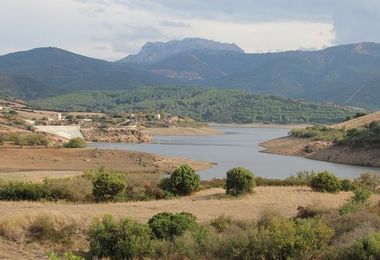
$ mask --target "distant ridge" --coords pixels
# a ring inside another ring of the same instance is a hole
[[[128,62],[111,62],[95,59],[53,47],[34,49],[0,56],[0,92],[12,96],[33,99],[81,90],[128,90],[143,86],[192,86],[240,89],[256,94],[271,94],[286,97],[360,107],[375,111],[380,109],[380,43],[362,43],[342,45],[316,51],[293,51],[257,54],[246,53],[234,44],[228,44],[197,38],[191,38],[180,41],[172,41],[165,43],[147,43],[138,54],[130,57]],[[139,62],[132,62],[135,58]]]

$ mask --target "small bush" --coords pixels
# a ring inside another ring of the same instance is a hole
[[[374,192],[377,190],[380,184],[380,177],[376,175],[368,173],[364,173],[360,175],[360,177],[355,179],[354,184],[355,185],[364,186],[368,188],[370,190]]]
[[[236,235],[229,236],[227,240],[219,250],[220,257],[228,259],[313,259],[317,258],[318,251],[322,251],[328,244],[333,235],[333,230],[327,226],[324,222],[317,218],[304,219],[300,220],[292,220],[281,218],[274,218],[267,221],[266,226],[256,227],[252,227],[240,232]]]
[[[364,238],[357,241],[347,248],[343,248],[340,253],[339,258],[340,259],[354,260],[361,259],[380,259],[380,233],[372,233],[374,234],[370,234]]]
[[[215,230],[219,233],[221,233],[225,231],[233,222],[231,218],[230,217],[220,216],[210,222],[210,225],[215,228]]]
[[[1,187],[0,188],[0,200],[28,200],[35,201],[45,199],[50,199],[50,192],[48,188],[45,184],[36,183],[20,182],[16,182],[12,183],[9,183]]]
[[[172,239],[176,236],[180,236],[187,230],[192,230],[197,226],[196,217],[189,213],[184,212],[175,214],[164,212],[155,215],[147,222],[151,230],[153,235],[158,239]]]
[[[340,190],[343,191],[352,191],[353,189],[353,184],[351,180],[347,179],[343,179],[342,181],[341,179],[340,186]]]
[[[84,176],[78,176],[69,178],[45,179],[44,183],[47,187],[50,193],[50,199],[55,200],[64,200],[76,202],[84,202],[93,200],[92,192],[93,186],[91,180],[90,180]]]
[[[358,186],[360,187],[355,187],[354,191],[353,189],[354,194],[353,201],[357,203],[364,203],[368,201],[372,193],[369,189],[365,187],[362,187]]]
[[[338,178],[334,175],[327,171],[325,171],[317,174],[313,177],[311,181],[311,185],[312,189],[316,191],[334,193],[339,191],[340,189],[340,182]]]
[[[227,172],[226,181],[225,185],[226,193],[232,195],[236,196],[252,192],[255,185],[255,182],[253,173],[246,169],[241,167],[237,167],[232,169]]]
[[[64,220],[53,215],[44,214],[36,217],[30,224],[28,231],[29,237],[40,242],[44,241],[58,243],[66,243],[70,242],[78,228],[74,223],[68,223]]]
[[[173,171],[169,179],[163,179],[160,184],[161,188],[172,193],[176,195],[188,195],[195,191],[200,190],[200,177],[190,166],[186,165],[182,165]]]
[[[107,172],[102,169],[100,169],[98,174],[94,177],[92,181],[93,187],[92,193],[96,201],[104,201],[113,200],[118,194],[122,193],[126,186],[126,181],[123,177],[118,174],[111,172]]]
[[[111,216],[106,215],[101,222],[99,221],[95,222],[90,228],[89,232],[90,246],[90,253],[92,256],[100,259],[108,257],[112,259],[140,259],[152,255],[152,247],[151,234],[148,226],[140,224],[130,219],[126,219],[116,222]]]
[[[339,213],[343,215],[351,213],[354,213],[358,211],[363,208],[363,204],[361,203],[355,202],[354,200],[350,200],[352,201],[349,201],[345,204],[343,206],[339,211]]]
[[[69,141],[69,142],[64,145],[64,147],[69,148],[82,148],[86,147],[86,143],[84,139],[79,137],[75,138],[74,138]]]
[[[6,141],[10,142],[16,145],[25,146],[48,146],[50,142],[50,141],[45,135],[33,133],[10,133],[12,134],[5,133],[1,133],[0,136],[0,143],[2,143]]]

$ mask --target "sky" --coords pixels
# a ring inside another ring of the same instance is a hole
[[[177,40],[189,37],[199,37],[227,43],[235,43],[247,52],[268,52],[303,49],[319,49],[335,45],[368,41],[373,42],[380,42],[380,0],[149,0],[0,0],[0,54],[40,47],[52,46],[65,49],[88,56],[112,61],[137,53],[147,41],[162,41]]]

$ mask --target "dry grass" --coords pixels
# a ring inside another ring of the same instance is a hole
[[[82,175],[84,173],[81,171],[45,171],[41,170],[43,171],[28,171],[12,172],[0,173],[0,181],[18,181],[37,182],[41,182],[46,178],[53,179],[64,178],[68,178]]]
[[[37,213],[22,213],[0,221],[0,259],[39,259],[46,258],[48,252],[50,248],[57,252],[65,252],[66,250],[77,251],[86,250],[88,247],[85,234],[86,234],[89,223],[79,216],[70,216],[60,212],[48,211],[42,211]]]
[[[153,215],[163,211],[174,212],[186,211],[195,214],[201,223],[207,223],[220,216],[240,221],[249,221],[260,218],[267,214],[277,214],[287,217],[291,217],[297,215],[297,207],[301,206],[305,207],[309,206],[327,209],[339,209],[353,194],[346,192],[341,192],[337,194],[332,194],[313,192],[308,187],[257,187],[254,194],[239,198],[227,197],[222,189],[217,188],[201,191],[191,196],[170,200],[139,202],[97,204],[73,204],[58,202],[0,202],[0,259],[38,259],[45,258],[49,248],[57,252],[86,250],[88,246],[84,236],[89,225],[93,222],[94,218],[100,218],[107,214],[111,214],[117,218],[130,217],[144,223]],[[54,244],[54,241],[62,239],[59,234],[66,231],[68,227],[75,227],[71,231],[71,236],[68,242]],[[373,195],[373,202],[379,202],[379,195]],[[42,230],[37,234],[31,230]]]
[[[370,123],[374,121],[380,121],[380,111],[379,111],[357,118],[355,118],[351,120],[337,124],[336,124],[331,127],[338,128],[342,128],[344,127],[348,129],[352,128],[356,128]]]
[[[257,187],[254,194],[248,195],[244,197],[235,199],[226,196],[223,189],[217,188],[201,191],[191,196],[170,200],[148,201],[120,203],[94,204],[78,204],[43,202],[0,202],[0,206],[2,210],[0,213],[0,221],[10,218],[22,212],[29,214],[37,214],[42,210],[49,211],[64,212],[68,215],[74,217],[82,217],[89,221],[95,217],[101,217],[105,214],[110,214],[116,217],[130,217],[139,221],[145,222],[156,213],[165,211],[172,212],[180,212],[184,211],[192,213],[196,215],[200,222],[204,223],[222,215],[231,217],[238,220],[248,220],[257,219],[263,210],[270,208],[280,212],[287,217],[295,216],[297,213],[297,207],[300,206],[320,205],[321,207],[335,209],[341,207],[350,197],[352,193],[342,192],[338,194],[332,194],[312,192],[308,187]]]

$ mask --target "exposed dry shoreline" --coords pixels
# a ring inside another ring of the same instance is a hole
[[[335,145],[329,142],[313,142],[307,138],[283,137],[261,143],[261,145],[265,148],[262,152],[285,155],[300,156],[310,159],[344,164],[364,166],[375,167],[380,167],[380,150],[378,149],[355,148],[355,149],[348,147]],[[304,148],[309,145],[316,147],[315,151],[307,153]]]
[[[8,177],[8,179],[12,179],[12,173],[20,175],[24,174],[27,179],[33,177],[25,175],[36,175],[42,177],[48,177],[49,173],[55,177],[60,174],[64,175],[62,177],[75,175],[75,171],[79,174],[86,170],[102,167],[109,169],[121,171],[151,173],[169,172],[180,165],[185,163],[197,170],[208,169],[213,165],[208,162],[197,161],[183,158],[170,157],[166,157],[155,154],[149,153],[120,150],[84,149],[50,148],[28,148],[9,147],[5,148],[0,148],[0,176]]]

